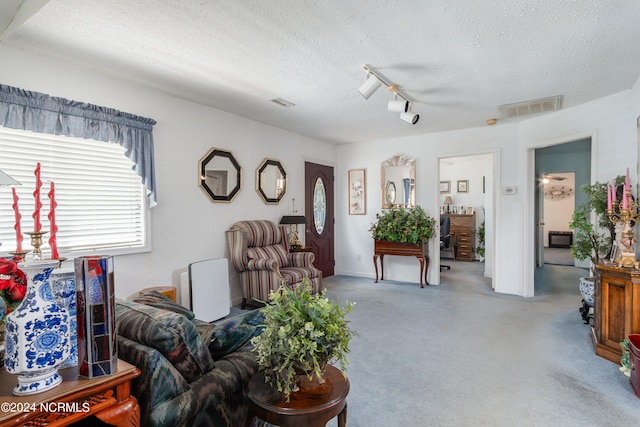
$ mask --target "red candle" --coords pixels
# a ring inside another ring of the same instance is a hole
[[[615,180],[612,180],[612,202],[615,203],[616,201],[616,192],[617,190],[615,184]]]
[[[40,190],[42,185],[41,176],[41,166],[39,162],[38,162],[34,173],[36,178],[36,185],[34,193],[33,193],[35,201],[35,208],[34,212],[32,216],[34,220],[34,232],[41,232],[40,211],[42,204],[40,198]]]
[[[610,210],[612,209],[612,199],[611,197],[612,189],[610,185],[607,185],[607,209]]]
[[[23,236],[21,232],[21,226],[20,222],[21,218],[21,214],[19,212],[18,201],[19,199],[15,188],[12,188],[13,200],[13,204],[12,206],[14,211],[15,219],[15,223],[14,227],[16,234],[16,252],[22,252],[22,246]]]
[[[50,210],[48,214],[48,218],[50,223],[50,234],[49,243],[51,250],[51,255],[52,259],[57,260],[59,257],[57,246],[57,232],[58,228],[56,224],[55,215],[55,208],[57,207],[57,203],[55,200],[55,188],[53,180],[50,184],[50,190],[48,194],[50,201]]]

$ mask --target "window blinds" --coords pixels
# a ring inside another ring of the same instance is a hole
[[[123,146],[113,143],[13,130],[0,127],[0,169],[21,183],[16,189],[19,199],[18,205],[22,217],[21,226],[24,236],[23,249],[31,249],[30,238],[24,232],[33,230],[33,222],[35,179],[34,172],[37,162],[41,163],[41,178],[43,182],[40,198],[43,205],[40,215],[43,231],[49,231],[49,221],[47,215],[50,209],[49,190],[51,181],[55,181],[56,203],[57,242],[60,254],[68,257],[71,252],[82,253],[112,249],[140,249],[146,246],[146,221],[147,211],[144,188],[139,177],[133,170],[133,162],[125,156]],[[10,187],[0,187],[0,240],[3,244],[0,251],[5,252],[15,250],[16,240],[12,193]],[[43,239],[43,255],[49,256],[48,240],[50,235],[46,234]]]

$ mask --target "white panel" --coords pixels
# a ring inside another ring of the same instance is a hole
[[[230,298],[228,268],[228,262],[226,258],[219,259],[207,260],[193,263],[189,265],[189,276],[191,303],[191,309],[195,314],[196,319],[202,320],[208,322],[217,320],[228,315],[230,311]]]
[[[189,271],[185,271],[180,274],[180,299],[179,303],[183,306],[187,308],[191,309],[191,297],[189,275]]]

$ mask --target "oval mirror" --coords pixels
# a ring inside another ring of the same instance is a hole
[[[241,168],[233,155],[230,151],[213,148],[200,160],[199,169],[199,179],[200,187],[207,196],[214,202],[231,202],[241,189],[242,182],[241,177]]]
[[[396,155],[381,163],[381,178],[382,208],[409,207],[415,206],[415,159],[407,157],[403,155]]]
[[[265,203],[270,204],[277,204],[281,201],[285,194],[287,189],[287,175],[279,160],[265,158],[258,168],[256,170],[256,190]]]
[[[394,205],[396,200],[396,190],[395,183],[392,181],[388,181],[386,187],[386,198],[387,204],[392,205]]]

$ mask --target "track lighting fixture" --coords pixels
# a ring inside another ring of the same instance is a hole
[[[400,112],[401,119],[409,123],[414,124],[418,123],[419,115],[409,110],[412,102],[410,98],[400,90],[397,84],[389,82],[384,76],[368,64],[362,65],[367,73],[367,79],[363,85],[358,89],[366,100],[383,84],[387,89],[395,95],[395,99],[388,101],[388,111],[395,112]]]
[[[405,121],[407,122],[415,125],[418,121],[419,119],[419,115],[411,111],[407,111],[400,114],[400,118]]]
[[[372,75],[368,75],[368,77],[364,84],[359,88],[359,91],[365,99],[369,99],[369,97],[381,86],[382,82]]]
[[[388,111],[393,112],[407,112],[409,107],[409,102],[405,100],[399,100],[395,99],[397,100],[390,100],[388,103]]]

